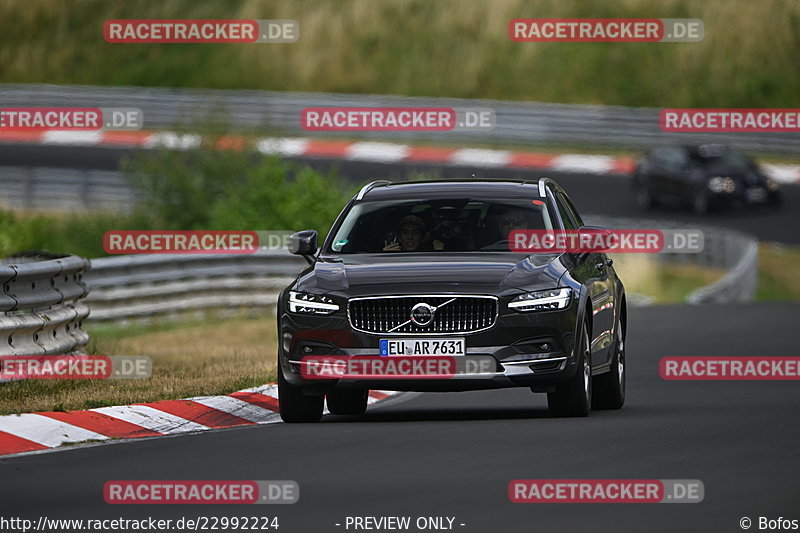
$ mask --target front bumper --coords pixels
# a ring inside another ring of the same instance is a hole
[[[727,192],[709,192],[711,201],[716,204],[741,205],[763,205],[776,203],[780,197],[780,190],[770,190],[766,185],[759,184],[754,186],[744,186],[738,185],[735,191]]]
[[[560,310],[521,313],[509,309],[501,302],[497,320],[491,328],[479,332],[453,335],[442,334],[438,337],[465,337],[466,355],[456,357],[475,358],[490,356],[495,363],[493,372],[467,373],[441,379],[428,377],[421,379],[406,377],[401,379],[369,378],[309,379],[300,374],[305,358],[313,356],[369,356],[380,357],[378,345],[381,339],[393,338],[392,334],[375,334],[356,331],[352,328],[344,312],[326,316],[300,315],[281,309],[279,315],[280,361],[286,382],[318,392],[334,389],[363,388],[405,391],[457,391],[512,387],[525,387],[544,388],[570,379],[575,371],[574,347],[578,301],[574,299],[567,308]]]

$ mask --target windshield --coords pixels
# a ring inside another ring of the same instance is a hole
[[[491,199],[462,198],[445,200],[413,199],[365,202],[357,204],[350,210],[331,242],[328,252],[347,254],[407,252],[464,251],[508,251],[508,233],[514,230],[529,229],[553,229],[551,218],[545,203],[540,200],[518,199]]]
[[[744,153],[722,147],[718,148],[714,145],[703,146],[702,144],[695,152],[691,154],[693,160],[706,167],[713,168],[723,168],[730,171],[748,171],[752,166],[752,162]]]

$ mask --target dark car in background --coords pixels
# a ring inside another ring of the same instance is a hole
[[[704,214],[710,209],[727,205],[778,204],[780,200],[779,185],[764,173],[752,158],[729,146],[717,144],[702,144],[693,146],[662,146],[649,151],[638,163],[633,176],[633,188],[637,204],[642,210],[649,210],[657,204],[688,205],[697,214]]]
[[[522,386],[547,395],[549,408],[555,416],[586,416],[592,408],[622,408],[625,396],[625,365],[626,299],[623,285],[605,253],[525,253],[510,251],[509,234],[517,229],[572,230],[598,230],[585,225],[563,189],[550,179],[529,182],[510,180],[465,180],[368,184],[345,206],[319,250],[315,230],[294,233],[289,250],[306,258],[310,265],[278,296],[279,361],[278,372],[281,417],[288,422],[314,422],[322,417],[324,398],[332,414],[357,415],[364,413],[369,389],[445,392]],[[309,379],[301,370],[311,356],[391,356],[386,349],[398,344],[403,355],[446,345],[450,355],[461,358],[480,357],[491,363],[491,371],[461,375],[456,379]]]

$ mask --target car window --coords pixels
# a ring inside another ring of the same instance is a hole
[[[692,154],[693,161],[702,166],[708,168],[714,168],[721,167],[731,171],[749,171],[754,165],[753,161],[743,153],[735,150],[725,150],[719,149],[715,151],[704,147],[709,145],[702,145],[697,151]]]
[[[559,196],[563,202],[565,207],[570,215],[573,221],[577,224],[578,228],[583,227],[584,223],[577,210],[574,206],[569,197],[565,194],[559,192]]]
[[[508,236],[511,231],[523,229],[553,229],[553,222],[546,204],[538,200],[514,199],[457,198],[448,200],[408,199],[385,201],[366,201],[355,204],[347,214],[330,241],[328,252],[342,254],[401,252],[473,251],[508,251]]]
[[[686,151],[686,150],[680,147],[662,147],[653,151],[653,157],[654,161],[661,165],[669,167],[679,168],[686,165],[689,161],[689,156]]]
[[[574,230],[580,227],[578,222],[568,206],[567,205],[565,199],[561,193],[557,192],[554,195],[557,208],[565,228],[569,230]]]

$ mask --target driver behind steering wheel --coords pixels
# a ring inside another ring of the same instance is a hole
[[[510,236],[509,235],[511,231],[528,229],[529,223],[526,214],[523,210],[510,208],[503,212],[498,219],[498,229],[500,233],[500,237],[501,241],[510,241]]]

